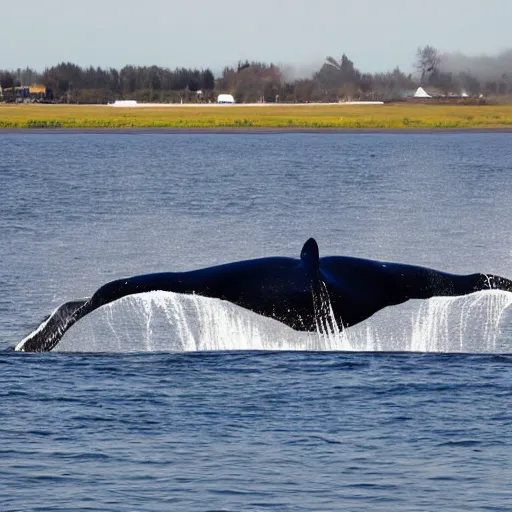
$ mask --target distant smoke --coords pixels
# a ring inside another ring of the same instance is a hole
[[[325,61],[325,57],[323,57],[306,64],[297,64],[279,63],[277,64],[279,67],[285,82],[292,82],[297,80],[304,79],[312,78],[314,74],[318,72],[322,66]]]
[[[512,49],[508,49],[494,56],[483,55],[479,56],[468,56],[461,53],[449,53],[441,55],[440,70],[444,72],[451,72],[455,74],[464,73],[468,73],[481,81],[489,81],[502,80],[505,74],[505,79],[512,79]]]

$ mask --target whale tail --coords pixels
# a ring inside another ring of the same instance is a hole
[[[461,295],[463,295],[475,292],[487,290],[500,290],[510,292],[512,292],[512,281],[501,276],[490,274],[475,273],[468,276],[458,276],[458,281],[456,285],[456,292]]]
[[[243,261],[179,273],[165,272],[128,277],[107,283],[99,288],[91,298],[76,300],[62,304],[31,333],[15,346],[15,350],[29,352],[50,352],[59,342],[67,330],[88,313],[128,295],[145,293],[157,290],[185,294],[195,294],[229,301],[259,314],[277,319],[294,329],[334,331],[357,324],[385,307],[400,304],[412,299],[427,299],[431,297],[464,295],[483,290],[501,290],[512,292],[512,281],[503,277],[487,274],[455,275],[424,267],[335,256],[320,259],[317,242],[312,237],[303,245],[299,262],[291,258],[265,258]]]
[[[34,352],[47,352],[53,349],[59,342],[64,334],[83,314],[78,316],[77,312],[81,311],[88,302],[88,298],[66,302],[57,308],[31,333],[18,343],[15,347],[15,351]]]
[[[490,274],[485,276],[487,281],[488,281],[490,289],[494,289],[512,292],[512,281],[506,278],[499,276]]]

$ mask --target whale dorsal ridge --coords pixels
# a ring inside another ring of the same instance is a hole
[[[317,242],[314,238],[309,238],[306,242],[303,247],[300,256],[301,260],[306,270],[308,275],[312,278],[317,276],[319,271],[319,250]]]

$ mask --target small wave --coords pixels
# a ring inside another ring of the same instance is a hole
[[[439,447],[447,447],[451,446],[458,447],[473,447],[482,445],[482,442],[478,440],[450,440],[452,441],[448,441],[438,444]]]

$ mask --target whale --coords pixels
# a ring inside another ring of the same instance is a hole
[[[47,352],[54,349],[68,330],[83,317],[103,306],[127,296],[154,291],[174,292],[180,294],[194,294],[230,302],[260,315],[274,319],[298,331],[328,331],[343,330],[362,322],[384,308],[400,304],[412,299],[426,299],[437,296],[461,296],[484,290],[501,290],[512,292],[512,280],[492,274],[477,273],[466,275],[453,274],[421,266],[372,260],[346,256],[320,256],[317,242],[311,237],[303,246],[299,258],[283,257],[269,257],[234,262],[183,272],[165,272],[145,274],[114,280],[103,285],[90,297],[69,301],[59,306],[33,331],[14,347],[15,351],[34,352]]]

